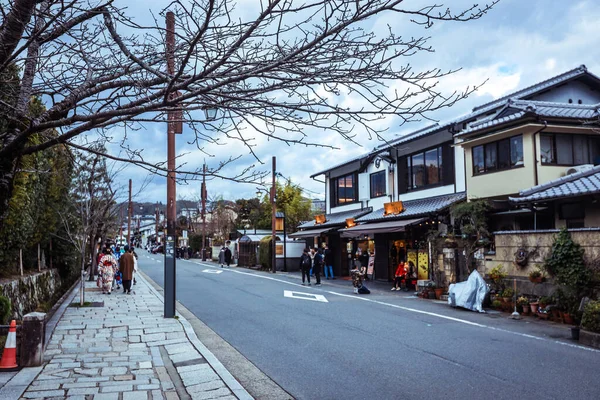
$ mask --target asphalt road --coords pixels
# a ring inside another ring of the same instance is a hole
[[[411,297],[406,293],[380,292],[365,296],[353,296],[350,282],[325,283],[321,288],[300,286],[297,278],[279,274],[266,274],[241,268],[221,269],[211,263],[177,260],[177,299],[213,330],[297,399],[397,399],[420,398],[447,399],[600,399],[600,352],[578,346],[567,339],[565,327],[549,329],[540,326],[458,310]],[[141,251],[140,266],[158,285],[163,285],[163,255],[152,256]],[[284,297],[284,290],[323,295],[327,302]]]

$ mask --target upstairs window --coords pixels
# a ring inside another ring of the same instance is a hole
[[[432,149],[412,155],[407,157],[408,183],[408,190],[414,190],[424,188],[424,187],[437,185],[442,183],[442,169],[443,165],[442,160],[442,147],[438,147],[433,149]]]
[[[356,174],[353,173],[348,175],[340,177],[334,179],[332,187],[333,188],[332,205],[337,206],[342,205],[358,201],[358,180]]]
[[[540,137],[540,155],[542,164],[571,166],[575,165],[590,164],[598,164],[600,161],[600,138],[592,136],[581,135],[563,134],[543,133]]]
[[[497,141],[478,146],[472,147],[473,174],[478,175],[484,173],[510,169],[523,166],[523,146],[522,135],[518,135],[510,138]]]
[[[386,195],[386,184],[385,180],[386,176],[386,171],[379,171],[370,175],[370,197],[373,198],[380,197]]]

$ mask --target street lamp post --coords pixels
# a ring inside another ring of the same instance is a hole
[[[176,261],[174,252],[176,245],[176,229],[175,225],[176,217],[176,191],[175,150],[175,123],[172,122],[174,116],[172,111],[169,111],[168,119],[167,164],[167,233],[164,244],[165,267],[164,270],[164,318],[172,318],[175,316],[176,298]],[[167,71],[170,76],[173,76],[175,72],[174,61],[175,33],[175,17],[173,12],[167,12],[166,17],[166,47]]]

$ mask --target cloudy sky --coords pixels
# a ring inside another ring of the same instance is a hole
[[[442,80],[438,86],[445,94],[463,90],[467,87],[487,81],[479,91],[449,109],[444,109],[430,115],[432,119],[444,121],[469,112],[471,108],[583,64],[593,73],[600,74],[600,48],[597,44],[600,33],[600,9],[594,1],[534,0],[502,0],[491,12],[480,20],[464,23],[438,23],[428,30],[400,20],[396,15],[382,16],[372,21],[371,29],[379,29],[388,23],[398,35],[431,36],[430,43],[436,52],[411,58],[410,62],[416,70],[437,67],[448,69],[462,68],[459,72]],[[308,133],[322,142],[336,146],[339,150],[318,149],[301,146],[284,146],[280,142],[268,141],[262,137],[256,138],[258,156],[265,164],[261,167],[243,148],[232,145],[211,147],[212,157],[206,157],[189,144],[192,138],[190,134],[177,135],[177,150],[187,164],[184,168],[191,169],[200,166],[205,158],[209,165],[215,165],[231,156],[243,156],[237,164],[228,166],[230,174],[240,170],[252,163],[265,170],[270,168],[271,156],[277,156],[277,170],[307,190],[306,195],[323,199],[324,185],[308,178],[313,173],[366,152],[381,144],[357,127],[357,140],[360,146],[345,141],[335,133],[316,131]],[[135,200],[140,201],[166,201],[165,177],[149,177],[141,168],[128,166],[119,175],[118,179],[121,183],[133,178],[134,192],[138,192],[141,182],[149,182]],[[166,132],[163,126],[147,126],[142,139],[135,139],[137,146],[144,148],[144,153],[156,160],[164,160],[166,156]],[[255,196],[257,186],[214,180],[208,183],[209,196],[221,196],[227,200]],[[387,128],[386,140],[405,134],[432,123],[425,121],[399,127],[397,121],[392,119],[381,123]],[[178,186],[178,198],[193,199],[198,197],[200,183]],[[133,0],[120,0],[142,16],[150,3]],[[251,4],[251,0],[242,0],[240,10],[251,15],[257,11]],[[445,2],[454,7],[468,5],[473,1],[454,0]],[[425,2],[422,0],[407,0],[405,4]]]

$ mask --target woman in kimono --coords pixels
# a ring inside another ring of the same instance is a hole
[[[117,270],[117,261],[113,255],[111,254],[111,250],[108,248],[104,255],[100,260],[98,267],[102,283],[103,294],[111,294],[112,287],[114,276]]]

